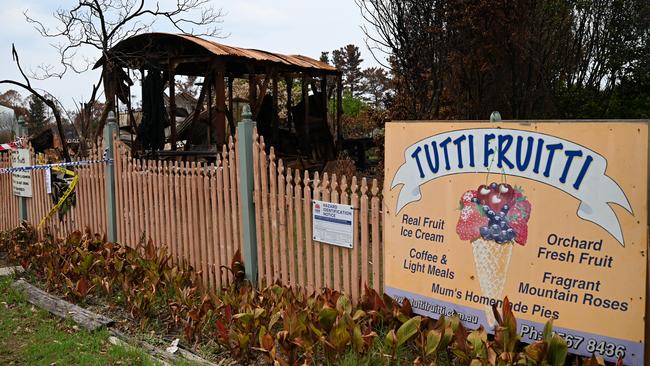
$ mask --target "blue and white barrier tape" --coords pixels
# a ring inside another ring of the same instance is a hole
[[[109,164],[113,164],[113,159],[102,159],[100,160],[86,160],[70,162],[50,164],[36,165],[21,167],[4,168],[0,168],[0,174],[8,174],[16,172],[21,172],[37,170],[43,170],[50,169],[56,167],[73,167],[104,163]]]

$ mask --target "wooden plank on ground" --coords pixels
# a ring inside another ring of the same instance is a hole
[[[90,331],[92,331],[115,323],[112,319],[94,313],[66,301],[53,296],[43,291],[21,279],[19,279],[11,286],[24,292],[28,302],[46,310],[53,314],[63,318],[70,319],[74,321]]]

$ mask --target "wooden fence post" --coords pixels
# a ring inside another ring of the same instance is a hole
[[[249,106],[244,106],[242,117],[243,119],[238,125],[238,150],[240,166],[240,185],[239,189],[240,195],[240,203],[242,222],[241,229],[243,233],[243,260],[246,267],[246,276],[253,286],[257,286],[258,273],[257,240],[253,195],[254,191],[253,143],[253,130],[256,124],[251,119],[251,111]],[[234,186],[230,189],[236,189]]]
[[[107,161],[105,178],[107,227],[107,238],[109,242],[117,242],[117,229],[115,191],[114,151],[113,135],[117,128],[114,112],[109,111],[107,123],[104,128],[104,134],[105,158]]]

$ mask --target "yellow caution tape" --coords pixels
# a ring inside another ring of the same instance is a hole
[[[43,217],[38,226],[38,230],[41,230],[44,225],[51,217],[54,213],[58,211],[63,204],[68,198],[74,190],[78,181],[78,175],[73,171],[66,169],[62,167],[53,167],[52,170],[54,171],[61,172],[69,176],[73,176],[73,180],[56,205],[52,207],[52,208],[45,217]]]

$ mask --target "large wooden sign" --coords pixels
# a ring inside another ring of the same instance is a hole
[[[647,249],[648,126],[644,123],[598,122],[545,122],[521,123],[441,122],[395,122],[387,124],[385,168],[385,274],[386,292],[400,301],[408,297],[416,312],[436,318],[457,312],[467,327],[493,329],[495,324],[490,305],[500,305],[506,295],[511,300],[524,342],[539,339],[545,322],[554,319],[554,329],[565,337],[572,353],[587,355],[594,353],[612,361],[623,355],[626,365],[643,363]]]

